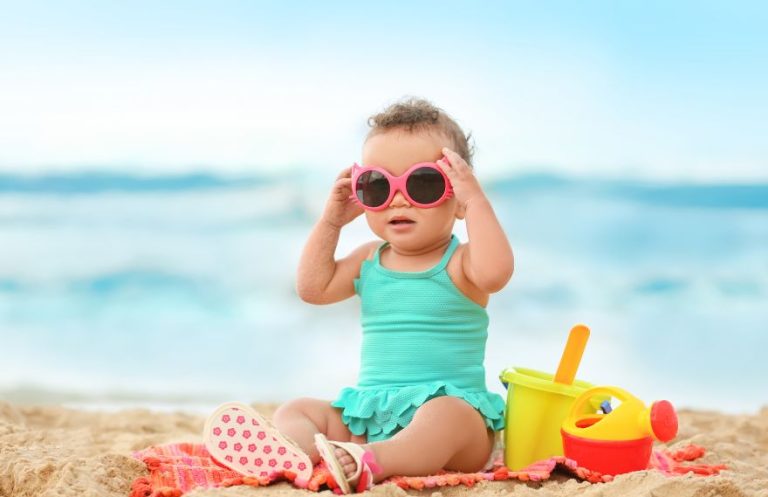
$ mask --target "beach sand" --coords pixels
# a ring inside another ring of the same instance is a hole
[[[141,409],[116,412],[90,412],[51,406],[24,406],[0,402],[0,496],[79,496],[124,497],[128,495],[133,479],[148,473],[143,464],[131,457],[133,451],[155,444],[178,442],[199,442],[204,418],[199,415],[180,413],[160,413]],[[681,410],[680,415],[680,433],[673,445],[695,443],[709,450],[702,463],[726,463],[730,468],[717,477],[692,476],[667,477],[657,472],[641,472],[617,477],[613,482],[593,485],[557,473],[547,482],[534,484],[511,481],[482,483],[473,488],[458,487],[406,492],[433,497],[487,497],[511,494],[516,496],[559,497],[578,495],[593,497],[628,496],[646,496],[661,497],[768,496],[768,407],[753,415],[727,415],[715,412]],[[266,488],[236,487],[190,492],[189,497],[270,496],[297,497],[314,493],[298,490],[284,482]],[[406,495],[404,491],[392,485],[382,485],[369,492],[381,496]],[[256,405],[263,412],[270,415],[275,406]]]

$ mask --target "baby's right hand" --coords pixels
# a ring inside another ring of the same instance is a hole
[[[363,213],[364,209],[356,202],[349,197],[352,195],[351,178],[352,165],[342,171],[337,177],[326,205],[322,218],[327,223],[339,229],[353,220]]]

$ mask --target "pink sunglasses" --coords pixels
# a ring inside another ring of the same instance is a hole
[[[352,193],[351,198],[364,208],[373,211],[379,211],[388,207],[398,190],[410,203],[419,208],[429,208],[438,206],[451,197],[453,193],[450,181],[441,168],[435,162],[423,162],[412,165],[402,176],[394,176],[382,168],[375,166],[361,166],[354,164],[352,171]]]

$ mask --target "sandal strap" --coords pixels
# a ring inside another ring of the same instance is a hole
[[[356,490],[359,493],[372,488],[373,484],[373,475],[381,472],[381,468],[376,461],[373,451],[365,450],[361,458],[359,467],[363,468],[357,483]]]
[[[373,452],[369,450],[364,450],[360,445],[348,442],[332,441],[325,439],[330,446],[334,446],[347,452],[352,458],[356,465],[356,470],[354,474],[349,477],[343,476],[350,487],[354,488],[356,493],[362,492],[373,487],[373,475],[381,472],[381,468],[376,461]]]
[[[328,440],[328,443],[333,446],[340,448],[348,453],[353,459],[356,465],[356,470],[354,474],[346,478],[348,482],[352,483],[357,481],[361,474],[364,468],[363,459],[365,452],[360,445],[352,443]]]

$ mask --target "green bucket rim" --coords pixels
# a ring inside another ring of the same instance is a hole
[[[500,375],[500,379],[505,385],[509,384],[572,397],[576,397],[586,390],[593,387],[591,383],[577,379],[570,385],[555,383],[553,374],[546,373],[528,368],[516,367],[504,369]]]

